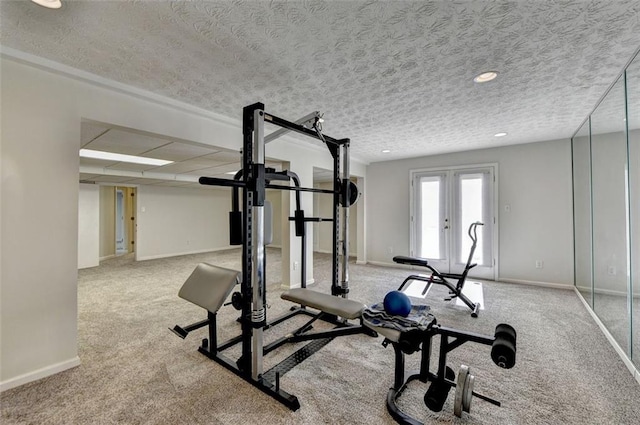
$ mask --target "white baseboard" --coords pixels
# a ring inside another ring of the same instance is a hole
[[[223,251],[233,249],[240,249],[240,247],[236,246],[229,245],[229,246],[218,248],[210,248],[206,249],[183,252],[171,253],[155,255],[139,257],[137,257],[136,261],[142,261],[174,257],[186,255],[199,254],[211,252]]]
[[[117,257],[116,256],[115,254],[110,254],[112,255],[102,256],[104,257],[99,257],[99,261],[102,261],[107,260],[113,258]]]
[[[524,280],[520,279],[516,279],[500,277],[497,281],[502,282],[520,284],[535,286],[552,288],[570,290],[575,287],[571,284],[565,284],[548,282]]]
[[[283,283],[279,286],[284,290],[294,289],[297,288],[301,288],[301,285],[298,284],[294,285],[287,285]],[[306,287],[308,287],[314,284],[315,282],[316,281],[312,278],[313,279],[308,279],[306,283]]]
[[[53,375],[80,365],[82,363],[77,355],[75,358],[46,367],[0,382],[0,393],[10,389]]]
[[[329,250],[319,249],[314,248],[313,251],[314,252],[325,254],[332,254],[332,251]],[[357,257],[357,253],[355,252],[351,252],[350,254],[349,252],[349,257]]]
[[[357,260],[356,263],[358,265],[365,265],[369,263],[366,261]]]
[[[607,295],[623,297],[627,297],[628,293],[627,292],[596,288],[593,291],[596,295]],[[576,288],[580,291],[589,292],[592,292],[592,287],[581,286]],[[636,299],[640,299],[640,293],[638,293],[638,290],[634,289],[634,293],[633,298]]]
[[[627,368],[640,385],[640,372],[629,358],[625,352],[612,335],[581,294],[576,288],[574,290],[576,294],[599,327],[609,342],[620,357]]]

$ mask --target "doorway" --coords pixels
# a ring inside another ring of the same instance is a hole
[[[115,208],[114,224],[115,228],[115,255],[117,256],[136,252],[135,251],[136,220],[135,213],[136,210],[135,205],[136,191],[134,187],[122,187],[118,186],[114,188],[115,200],[114,198]]]
[[[478,227],[477,244],[472,262],[478,264],[469,274],[479,278],[495,279],[496,224],[495,215],[495,192],[497,164],[458,168],[411,170],[411,256],[427,258],[433,267],[444,273],[463,273],[472,244],[468,231],[471,224],[479,221],[485,225]]]

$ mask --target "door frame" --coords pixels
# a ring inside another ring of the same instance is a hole
[[[415,207],[415,200],[413,182],[415,178],[416,174],[426,173],[447,172],[454,172],[467,169],[472,170],[483,168],[493,168],[493,174],[494,178],[493,187],[493,219],[492,236],[493,240],[491,254],[493,258],[493,280],[498,280],[499,276],[499,189],[499,163],[474,163],[463,165],[432,167],[412,169],[409,170],[409,222],[410,226],[409,233],[409,247],[408,252],[413,252],[416,242],[416,224],[413,218]],[[447,193],[448,210],[451,210],[451,204],[453,201]],[[451,256],[450,247],[447,247],[448,251],[446,255]],[[469,273],[473,276],[473,268]],[[449,215],[453,215],[452,210]],[[466,229],[463,233],[466,234]]]
[[[129,253],[127,243],[128,235],[127,222],[125,218],[127,208],[126,204],[127,200],[126,196],[127,192],[124,188],[117,186],[114,189],[114,203],[115,211],[114,215],[115,235],[115,256],[126,254]],[[119,247],[118,232],[120,229],[122,233],[122,247],[124,247],[124,253]],[[121,202],[119,202],[119,198],[121,195]]]

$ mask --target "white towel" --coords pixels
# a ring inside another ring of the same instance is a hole
[[[413,305],[410,312],[407,317],[393,315],[389,315],[384,309],[383,303],[378,303],[364,309],[362,314],[364,323],[369,326],[391,328],[403,332],[411,331],[416,329],[421,330],[426,330],[436,323],[435,316],[429,312],[430,307],[426,305]]]

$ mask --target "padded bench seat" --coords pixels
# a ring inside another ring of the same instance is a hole
[[[355,319],[360,318],[363,310],[366,306],[359,302],[352,300],[304,288],[296,288],[285,291],[281,294],[281,298],[298,304],[316,309],[326,313],[349,319]]]
[[[393,256],[393,261],[400,264],[404,264],[416,266],[420,266],[424,267],[428,266],[428,260],[424,258],[418,257],[396,256],[394,258]]]

